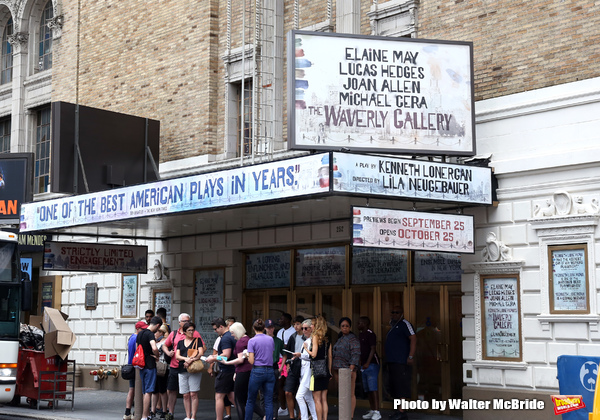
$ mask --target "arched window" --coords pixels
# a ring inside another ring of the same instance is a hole
[[[13,21],[11,17],[7,23],[4,29],[2,39],[2,48],[0,70],[0,84],[10,83],[12,80],[13,56],[12,45],[9,43],[8,38],[13,32]]]
[[[40,71],[46,70],[52,68],[52,30],[48,27],[48,23],[53,17],[52,1],[48,0],[45,5],[41,16],[39,28],[39,59],[38,63]]]

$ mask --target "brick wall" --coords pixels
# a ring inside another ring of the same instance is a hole
[[[210,112],[216,105],[217,25],[219,6],[218,0],[192,1],[152,1],[152,7],[144,0],[82,2],[80,32],[79,89],[79,103],[85,105],[161,120],[161,162],[197,155],[217,152],[214,114]],[[64,5],[65,21],[62,40],[56,45],[53,73],[53,101],[75,101],[76,81],[76,65],[77,1],[65,0]]]

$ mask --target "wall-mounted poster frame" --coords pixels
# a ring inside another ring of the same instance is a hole
[[[172,293],[171,289],[153,289],[152,294],[152,301],[153,309],[156,313],[157,309],[162,307],[165,308],[167,313],[166,318],[167,322],[171,323],[172,305]]]
[[[196,329],[201,335],[208,349],[212,348],[217,336],[212,327],[212,320],[217,317],[223,317],[224,305],[225,269],[221,267],[219,268],[206,268],[195,270],[194,275],[194,295],[193,318],[196,325]]]
[[[575,244],[571,245],[562,245],[548,246],[550,314],[587,314],[590,312],[589,297],[589,286],[588,265],[587,244]]]
[[[121,318],[138,318],[138,291],[139,283],[137,274],[122,274],[121,291]]]
[[[520,278],[518,274],[481,275],[481,300],[482,332],[483,349],[482,358],[486,360],[515,361],[522,361],[522,333],[520,303]]]

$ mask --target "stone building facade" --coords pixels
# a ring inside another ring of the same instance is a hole
[[[12,80],[0,87],[0,119],[10,122],[10,151],[35,153],[38,111],[55,101],[63,101],[161,120],[160,171],[163,179],[297,156],[303,153],[287,151],[287,101],[285,38],[290,29],[473,42],[475,112],[478,160],[488,160],[498,181],[497,206],[464,209],[475,218],[477,253],[462,258],[463,274],[460,282],[462,322],[461,347],[463,398],[521,397],[544,398],[550,410],[549,395],[558,393],[556,361],[559,355],[594,355],[600,350],[598,269],[600,233],[597,228],[600,196],[598,122],[600,75],[599,62],[599,4],[575,0],[558,2],[408,0],[264,1],[262,12],[271,32],[262,51],[272,69],[272,80],[260,86],[276,109],[274,119],[265,121],[271,144],[264,150],[255,146],[245,157],[242,137],[242,86],[252,87],[255,2],[237,0],[171,1],[84,2],[72,0],[9,0],[0,2],[0,29],[6,31],[12,18],[12,30],[2,48],[12,48]],[[149,261],[157,260],[170,271],[165,278],[155,278],[151,272],[140,276],[139,312],[152,306],[153,292],[166,289],[172,290],[172,313],[193,312],[194,275],[200,267],[224,267],[224,313],[247,318],[255,299],[264,299],[265,308],[282,297],[267,293],[258,297],[244,290],[244,253],[267,250],[349,243],[350,224],[331,209],[307,223],[242,229],[226,224],[210,233],[198,233],[194,226],[179,227],[183,231],[157,240],[129,237],[123,240],[149,246]],[[39,268],[39,276],[61,276],[62,290],[60,308],[70,316],[70,324],[79,338],[71,354],[85,370],[98,366],[100,354],[118,353],[115,366],[123,362],[133,323],[119,314],[122,275],[118,274],[47,272]],[[522,356],[516,361],[487,359],[482,347],[485,337],[481,292],[483,278],[495,275],[518,275]],[[548,247],[584,244],[587,249],[587,313],[552,313],[550,301]],[[86,284],[92,282],[99,285],[98,308],[92,312],[81,307]],[[52,65],[45,64],[38,52],[44,27],[52,41]],[[348,286],[340,297],[340,311],[353,314],[354,293]],[[413,292],[400,287],[408,315],[414,315],[419,302],[408,299]],[[505,247],[496,259],[483,258],[491,243]],[[114,242],[113,238],[82,238],[63,232],[59,239]],[[55,198],[43,186],[36,190],[35,200]],[[329,288],[316,293],[315,306],[325,302]],[[300,292],[292,288],[281,296],[295,302]],[[483,418],[480,412],[466,412],[464,418]],[[383,313],[374,317],[383,326]],[[265,211],[257,206],[248,213]],[[46,25],[40,24],[45,10]],[[549,411],[530,413],[545,416]],[[284,308],[294,310],[297,302]]]

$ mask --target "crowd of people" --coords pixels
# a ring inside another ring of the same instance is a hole
[[[189,314],[183,313],[178,316],[179,328],[172,331],[166,321],[166,310],[159,308],[156,315],[150,310],[146,311],[145,320],[135,323],[136,332],[128,339],[129,364],[139,344],[143,350],[146,362],[140,374],[143,397],[142,420],[160,419],[173,420],[177,394],[182,393],[186,420],[196,420],[203,366],[214,379],[216,420],[230,420],[233,405],[239,420],[252,420],[254,414],[265,420],[287,417],[291,420],[327,420],[329,410],[327,396],[330,380],[339,382],[339,369],[349,369],[351,377],[351,419],[356,407],[355,386],[360,369],[363,389],[368,395],[370,410],[361,417],[365,420],[380,420],[378,381],[381,363],[376,351],[376,336],[370,328],[370,318],[361,316],[358,323],[358,337],[352,331],[352,320],[346,316],[339,320],[339,334],[333,346],[329,340],[327,321],[321,316],[309,319],[284,313],[278,321],[280,329],[275,333],[276,323],[272,320],[256,319],[251,326],[252,336],[248,335],[245,327],[233,317],[212,320],[212,328],[218,336],[210,355],[206,355],[206,346]],[[402,306],[396,306],[391,311],[390,328],[385,341],[387,367],[389,371],[390,395],[395,399],[410,398],[412,369],[416,347],[415,328],[404,318]],[[135,380],[131,380],[123,420],[132,420],[131,410],[134,397]],[[391,420],[404,420],[409,417],[400,409]]]

